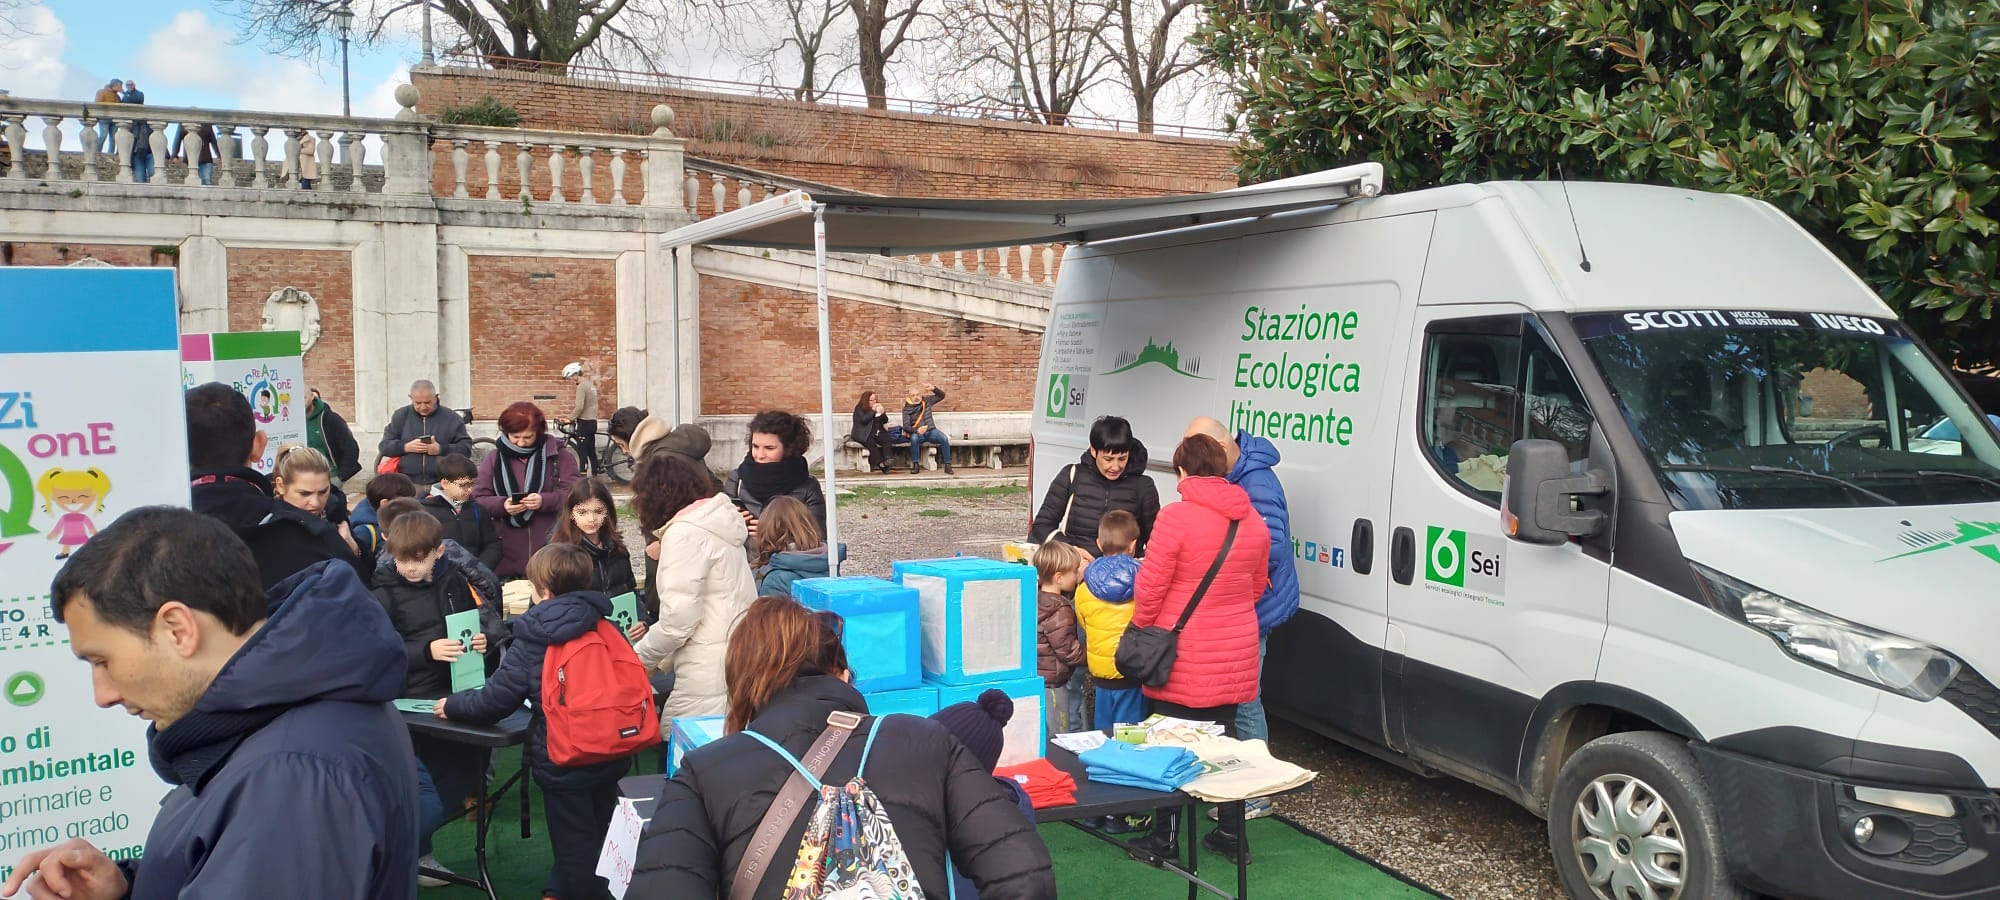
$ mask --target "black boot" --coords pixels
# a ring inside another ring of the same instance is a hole
[[[1218,827],[1202,838],[1203,849],[1220,855],[1234,864],[1248,865],[1251,860],[1250,853],[1241,838],[1244,823],[1242,804],[1224,804],[1218,808]]]
[[[1152,829],[1147,835],[1127,843],[1128,853],[1133,859],[1155,865],[1168,860],[1178,860],[1180,856],[1177,838],[1178,813],[1163,810],[1155,813]]]

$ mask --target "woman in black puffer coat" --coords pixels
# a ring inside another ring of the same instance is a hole
[[[668,784],[642,837],[627,897],[642,900],[727,896],[742,857],[779,790],[794,771],[786,759],[742,732],[746,726],[803,758],[824,730],[830,713],[847,711],[864,718],[825,772],[824,784],[844,784],[856,774],[871,724],[863,697],[848,684],[848,667],[838,634],[815,613],[784,597],[764,597],[754,602],[731,637],[726,660],[729,689],[728,735],[684,755],[678,774]],[[864,775],[885,809],[926,896],[941,898],[949,894],[945,852],[976,885],[983,900],[1055,897],[1056,891],[1048,850],[1018,806],[965,747],[938,723],[913,716],[884,717]],[[810,816],[810,802],[785,831],[753,896],[757,900],[780,898]]]
[[[1039,544],[1054,536],[1094,556],[1099,552],[1096,540],[1099,521],[1110,510],[1126,510],[1136,517],[1140,528],[1139,550],[1142,555],[1161,505],[1156,487],[1145,471],[1148,459],[1144,445],[1132,434],[1128,421],[1120,417],[1104,416],[1095,421],[1090,434],[1090,447],[1076,464],[1064,467],[1053,480],[1034,520],[1028,541]]]

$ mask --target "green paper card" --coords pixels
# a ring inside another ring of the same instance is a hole
[[[634,593],[628,592],[611,598],[612,612],[608,619],[622,632],[628,632],[640,619],[640,609],[638,599]]]
[[[398,699],[394,701],[394,705],[399,711],[412,713],[435,714],[436,701],[421,699]]]
[[[445,620],[447,636],[459,640],[466,652],[450,664],[452,690],[456,692],[482,687],[485,682],[485,667],[483,653],[472,650],[472,638],[480,632],[479,610],[474,609],[448,615]]]

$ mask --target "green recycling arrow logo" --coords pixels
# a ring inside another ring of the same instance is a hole
[[[5,482],[6,488],[3,496],[7,504],[0,508],[0,552],[11,546],[13,539],[38,533],[29,523],[34,507],[33,485],[29,472],[17,455],[4,445],[0,445],[0,482]]]

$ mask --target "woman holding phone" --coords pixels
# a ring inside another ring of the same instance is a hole
[[[559,438],[549,435],[545,415],[535,404],[523,401],[507,406],[497,421],[504,438],[480,463],[474,496],[482,511],[496,519],[503,549],[496,574],[505,579],[525,577],[526,564],[535,551],[546,545],[563,511],[562,502],[580,475],[575,457]]]

